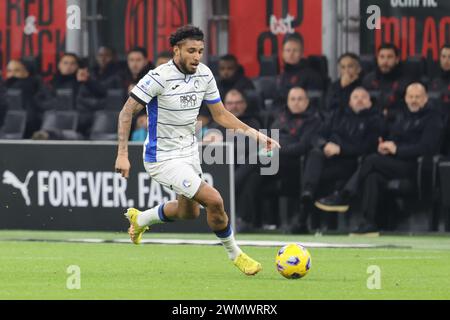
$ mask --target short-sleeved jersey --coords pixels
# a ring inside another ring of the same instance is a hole
[[[172,60],[148,72],[131,91],[130,96],[146,106],[148,118],[148,134],[144,146],[144,162],[158,162],[176,158],[187,157],[198,151],[197,141],[195,135],[195,126],[202,101],[212,104],[222,101],[212,72],[206,65],[200,63],[195,74],[185,74],[181,72]]]

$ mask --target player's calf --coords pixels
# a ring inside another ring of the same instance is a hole
[[[195,201],[184,196],[180,195],[178,198],[176,211],[177,209],[177,215],[180,219],[187,220],[191,220],[196,219],[199,217],[200,213],[200,209],[199,204]]]

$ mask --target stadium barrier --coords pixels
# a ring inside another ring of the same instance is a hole
[[[128,224],[123,214],[129,206],[145,210],[165,201],[176,199],[176,193],[169,188],[164,187],[152,180],[143,167],[142,158],[142,143],[130,143],[129,152],[131,167],[130,177],[126,180],[113,170],[117,151],[117,144],[113,142],[23,141],[0,140],[0,229],[51,230],[110,231],[126,231]],[[220,192],[223,198],[226,210],[234,227],[234,170],[230,160],[223,164],[202,162],[203,178]],[[210,232],[206,222],[206,215],[204,209],[198,220],[171,223],[153,226],[152,230],[159,232]],[[233,150],[228,144],[213,144],[216,151],[232,160]],[[201,151],[211,147],[200,146]]]

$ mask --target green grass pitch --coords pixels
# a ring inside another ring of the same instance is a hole
[[[136,246],[131,244],[101,243],[75,243],[40,241],[23,241],[23,238],[55,240],[82,238],[100,238],[105,239],[126,238],[126,233],[37,232],[23,231],[0,231],[0,299],[156,299],[160,300],[181,299],[260,299],[264,300],[291,299],[299,300],[308,299],[450,299],[450,236],[410,237],[351,238],[346,236],[328,236],[238,235],[238,239],[246,240],[255,239],[300,242],[343,243],[361,243],[402,246],[398,248],[387,247],[372,249],[336,248],[309,248],[312,256],[312,269],[304,279],[287,280],[277,273],[274,263],[277,247],[243,247],[244,251],[262,263],[264,271],[253,277],[248,277],[240,273],[227,258],[223,249],[219,246],[181,245],[167,245],[157,244]],[[67,268],[72,265],[79,266],[81,289],[68,289],[66,283],[71,274],[67,274]],[[380,268],[381,289],[368,289],[367,284],[369,278],[368,267],[374,265]],[[214,235],[180,235],[147,233],[144,238],[174,238],[214,239]]]

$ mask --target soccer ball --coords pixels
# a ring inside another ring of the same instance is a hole
[[[295,243],[291,243],[284,246],[279,250],[276,256],[276,267],[279,273],[286,278],[291,279],[296,279],[304,277],[307,274],[311,267],[311,256],[309,252],[306,248],[299,244]]]

